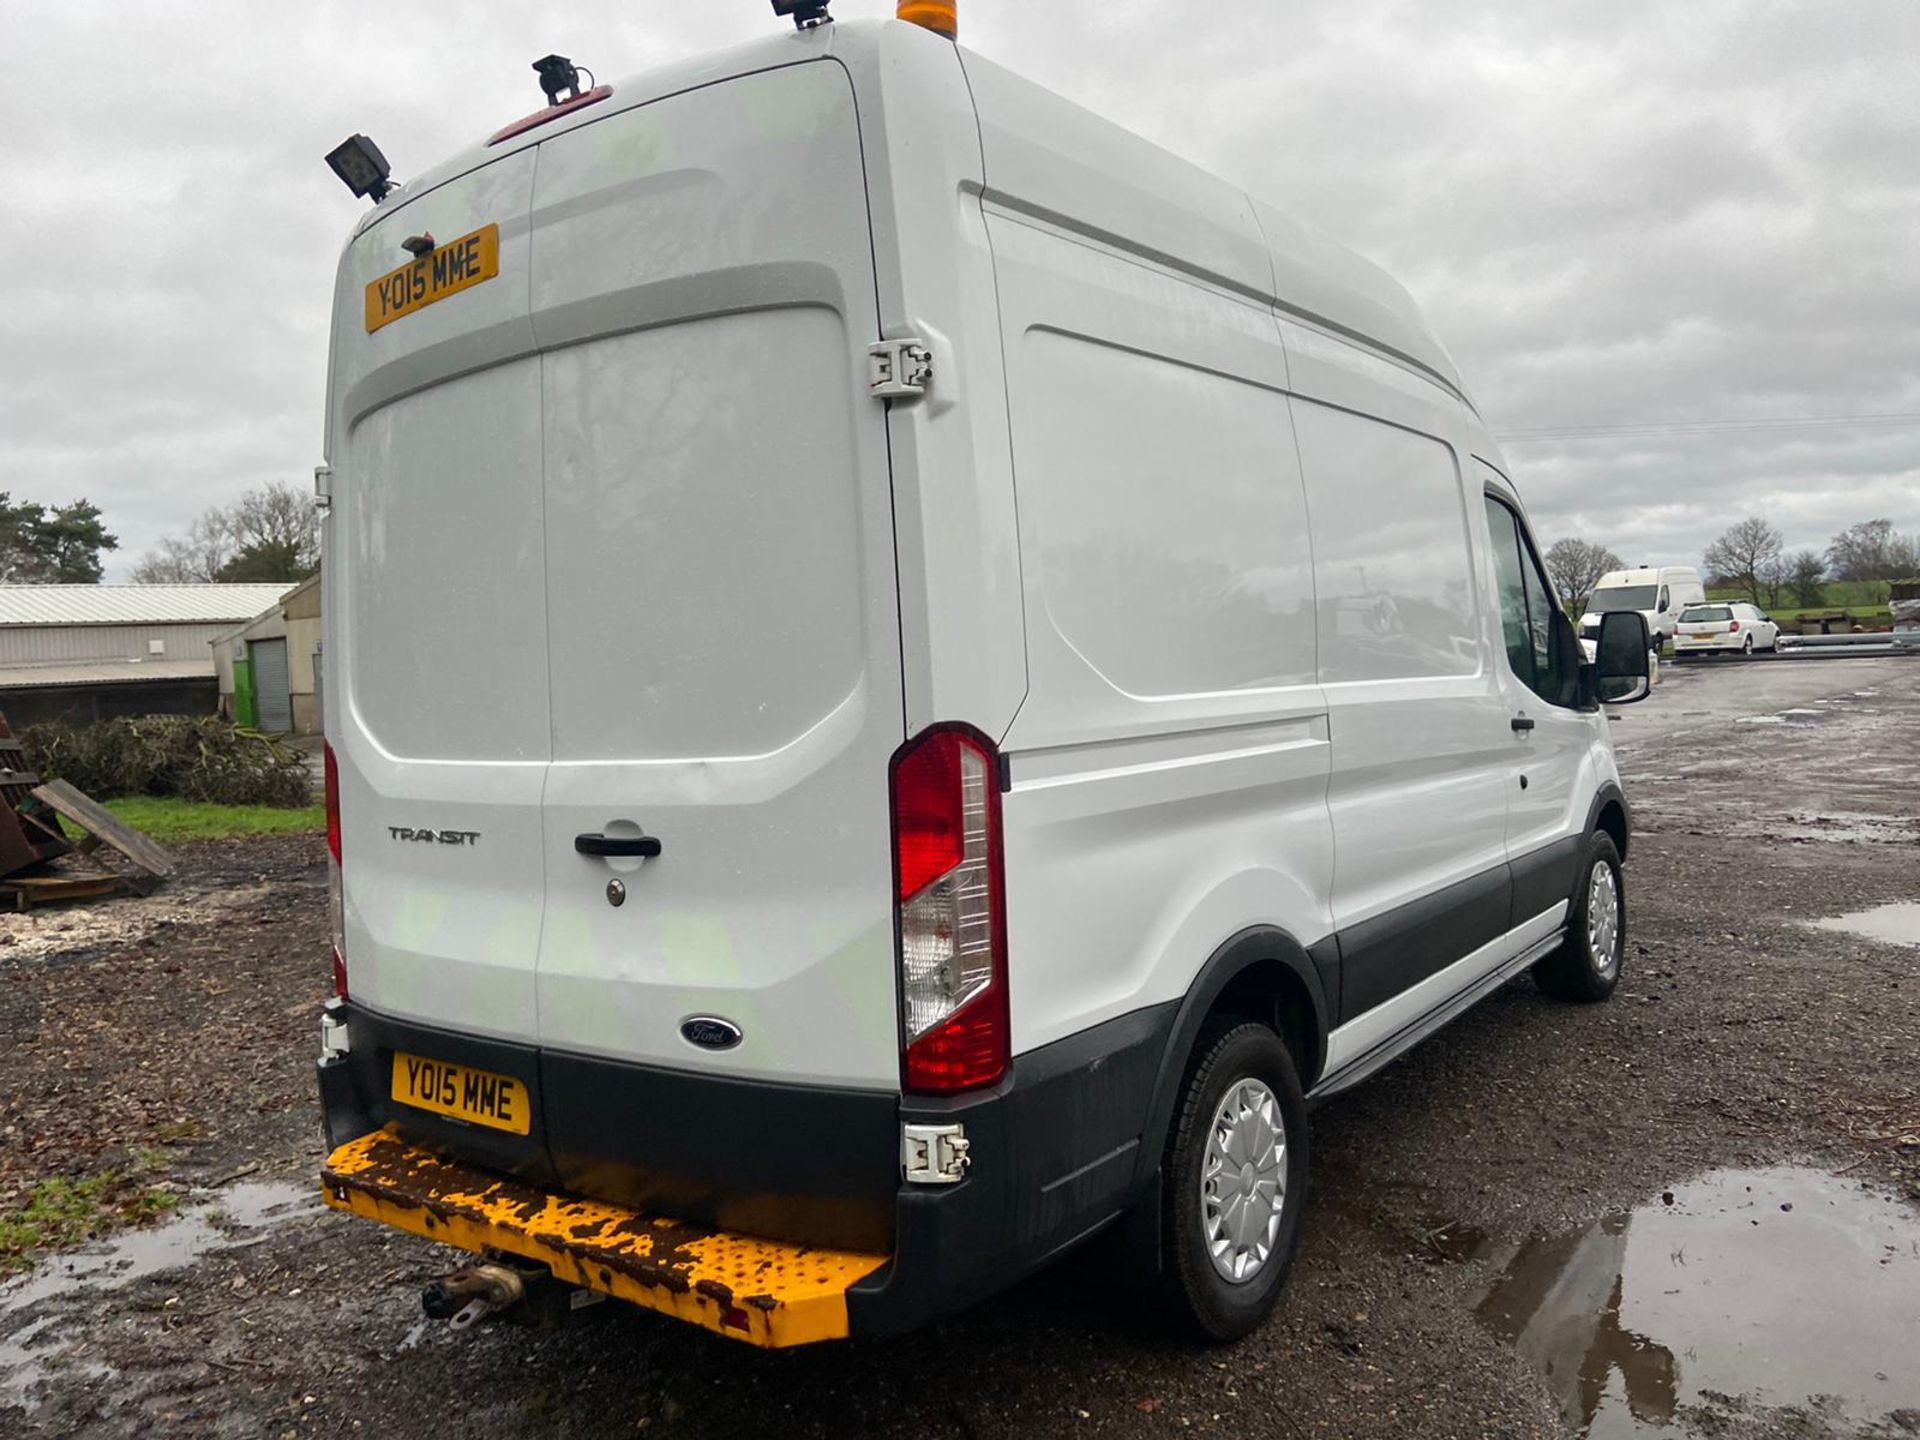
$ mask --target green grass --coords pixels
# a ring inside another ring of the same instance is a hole
[[[1842,582],[1830,581],[1820,587],[1820,601],[1812,606],[1799,606],[1796,592],[1790,587],[1782,588],[1779,608],[1769,607],[1769,613],[1779,617],[1847,609],[1859,613],[1886,613],[1891,590],[1890,583],[1883,581]],[[1750,600],[1748,593],[1739,586],[1710,586],[1707,593],[1710,601]],[[1763,604],[1767,591],[1762,586]]]
[[[21,1204],[0,1210],[0,1273],[29,1268],[42,1253],[78,1243],[117,1228],[157,1217],[177,1207],[180,1198],[171,1191],[139,1183],[137,1178],[122,1172],[110,1171],[75,1179],[60,1176],[39,1183]]]
[[[240,806],[198,803],[170,797],[135,796],[105,801],[105,807],[128,825],[161,842],[269,834],[318,832],[325,829],[325,808],[317,805],[296,809],[251,805]]]

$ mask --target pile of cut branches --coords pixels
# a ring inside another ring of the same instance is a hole
[[[30,727],[19,735],[28,761],[43,779],[64,779],[97,800],[139,795],[178,797],[199,802],[296,808],[311,804],[311,782],[306,760],[299,751],[271,737],[233,726],[214,717],[157,716],[115,719],[81,727],[53,724]]]

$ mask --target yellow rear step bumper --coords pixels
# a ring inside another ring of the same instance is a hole
[[[390,1131],[379,1131],[341,1146],[329,1156],[321,1176],[328,1206],[472,1252],[503,1251],[546,1265],[559,1278],[763,1347],[782,1348],[848,1336],[847,1290],[886,1263],[886,1256],[811,1248],[706,1229],[594,1201],[562,1196],[451,1161],[411,1145]]]

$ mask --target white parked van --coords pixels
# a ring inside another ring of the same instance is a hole
[[[588,93],[414,180],[367,215],[339,265],[327,430],[327,734],[339,993],[322,1026],[329,1203],[493,1258],[430,1292],[437,1313],[483,1314],[547,1273],[764,1346],[903,1330],[976,1301],[1102,1230],[1201,1334],[1239,1336],[1269,1312],[1291,1259],[1306,1195],[1307,1103],[1353,1085],[1525,969],[1557,997],[1604,999],[1623,963],[1628,817],[1598,700],[1645,694],[1646,632],[1637,614],[1609,615],[1598,667],[1584,665],[1496,447],[1412,302],[1386,275],[1220,181],[911,23],[808,28]]]
[[[1597,641],[1601,617],[1613,611],[1639,612],[1645,619],[1655,645],[1672,640],[1681,612],[1692,605],[1704,603],[1706,596],[1698,570],[1688,566],[1646,567],[1610,572],[1602,577],[1587,600],[1580,630],[1582,640]]]

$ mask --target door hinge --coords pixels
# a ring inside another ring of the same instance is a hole
[[[330,464],[323,463],[315,468],[314,474],[315,488],[315,505],[317,510],[324,513],[330,510],[332,499],[332,486],[333,472]]]
[[[902,1162],[905,1180],[909,1183],[938,1185],[953,1184],[964,1179],[971,1162],[964,1126],[959,1124],[933,1125],[906,1123],[902,1129]]]
[[[338,1062],[350,1053],[351,1048],[348,1022],[341,1016],[345,1006],[337,999],[325,1002],[321,1022],[320,1065],[328,1065]]]
[[[932,379],[933,359],[931,350],[917,338],[882,340],[869,347],[870,394],[879,399],[909,399],[924,395]]]

